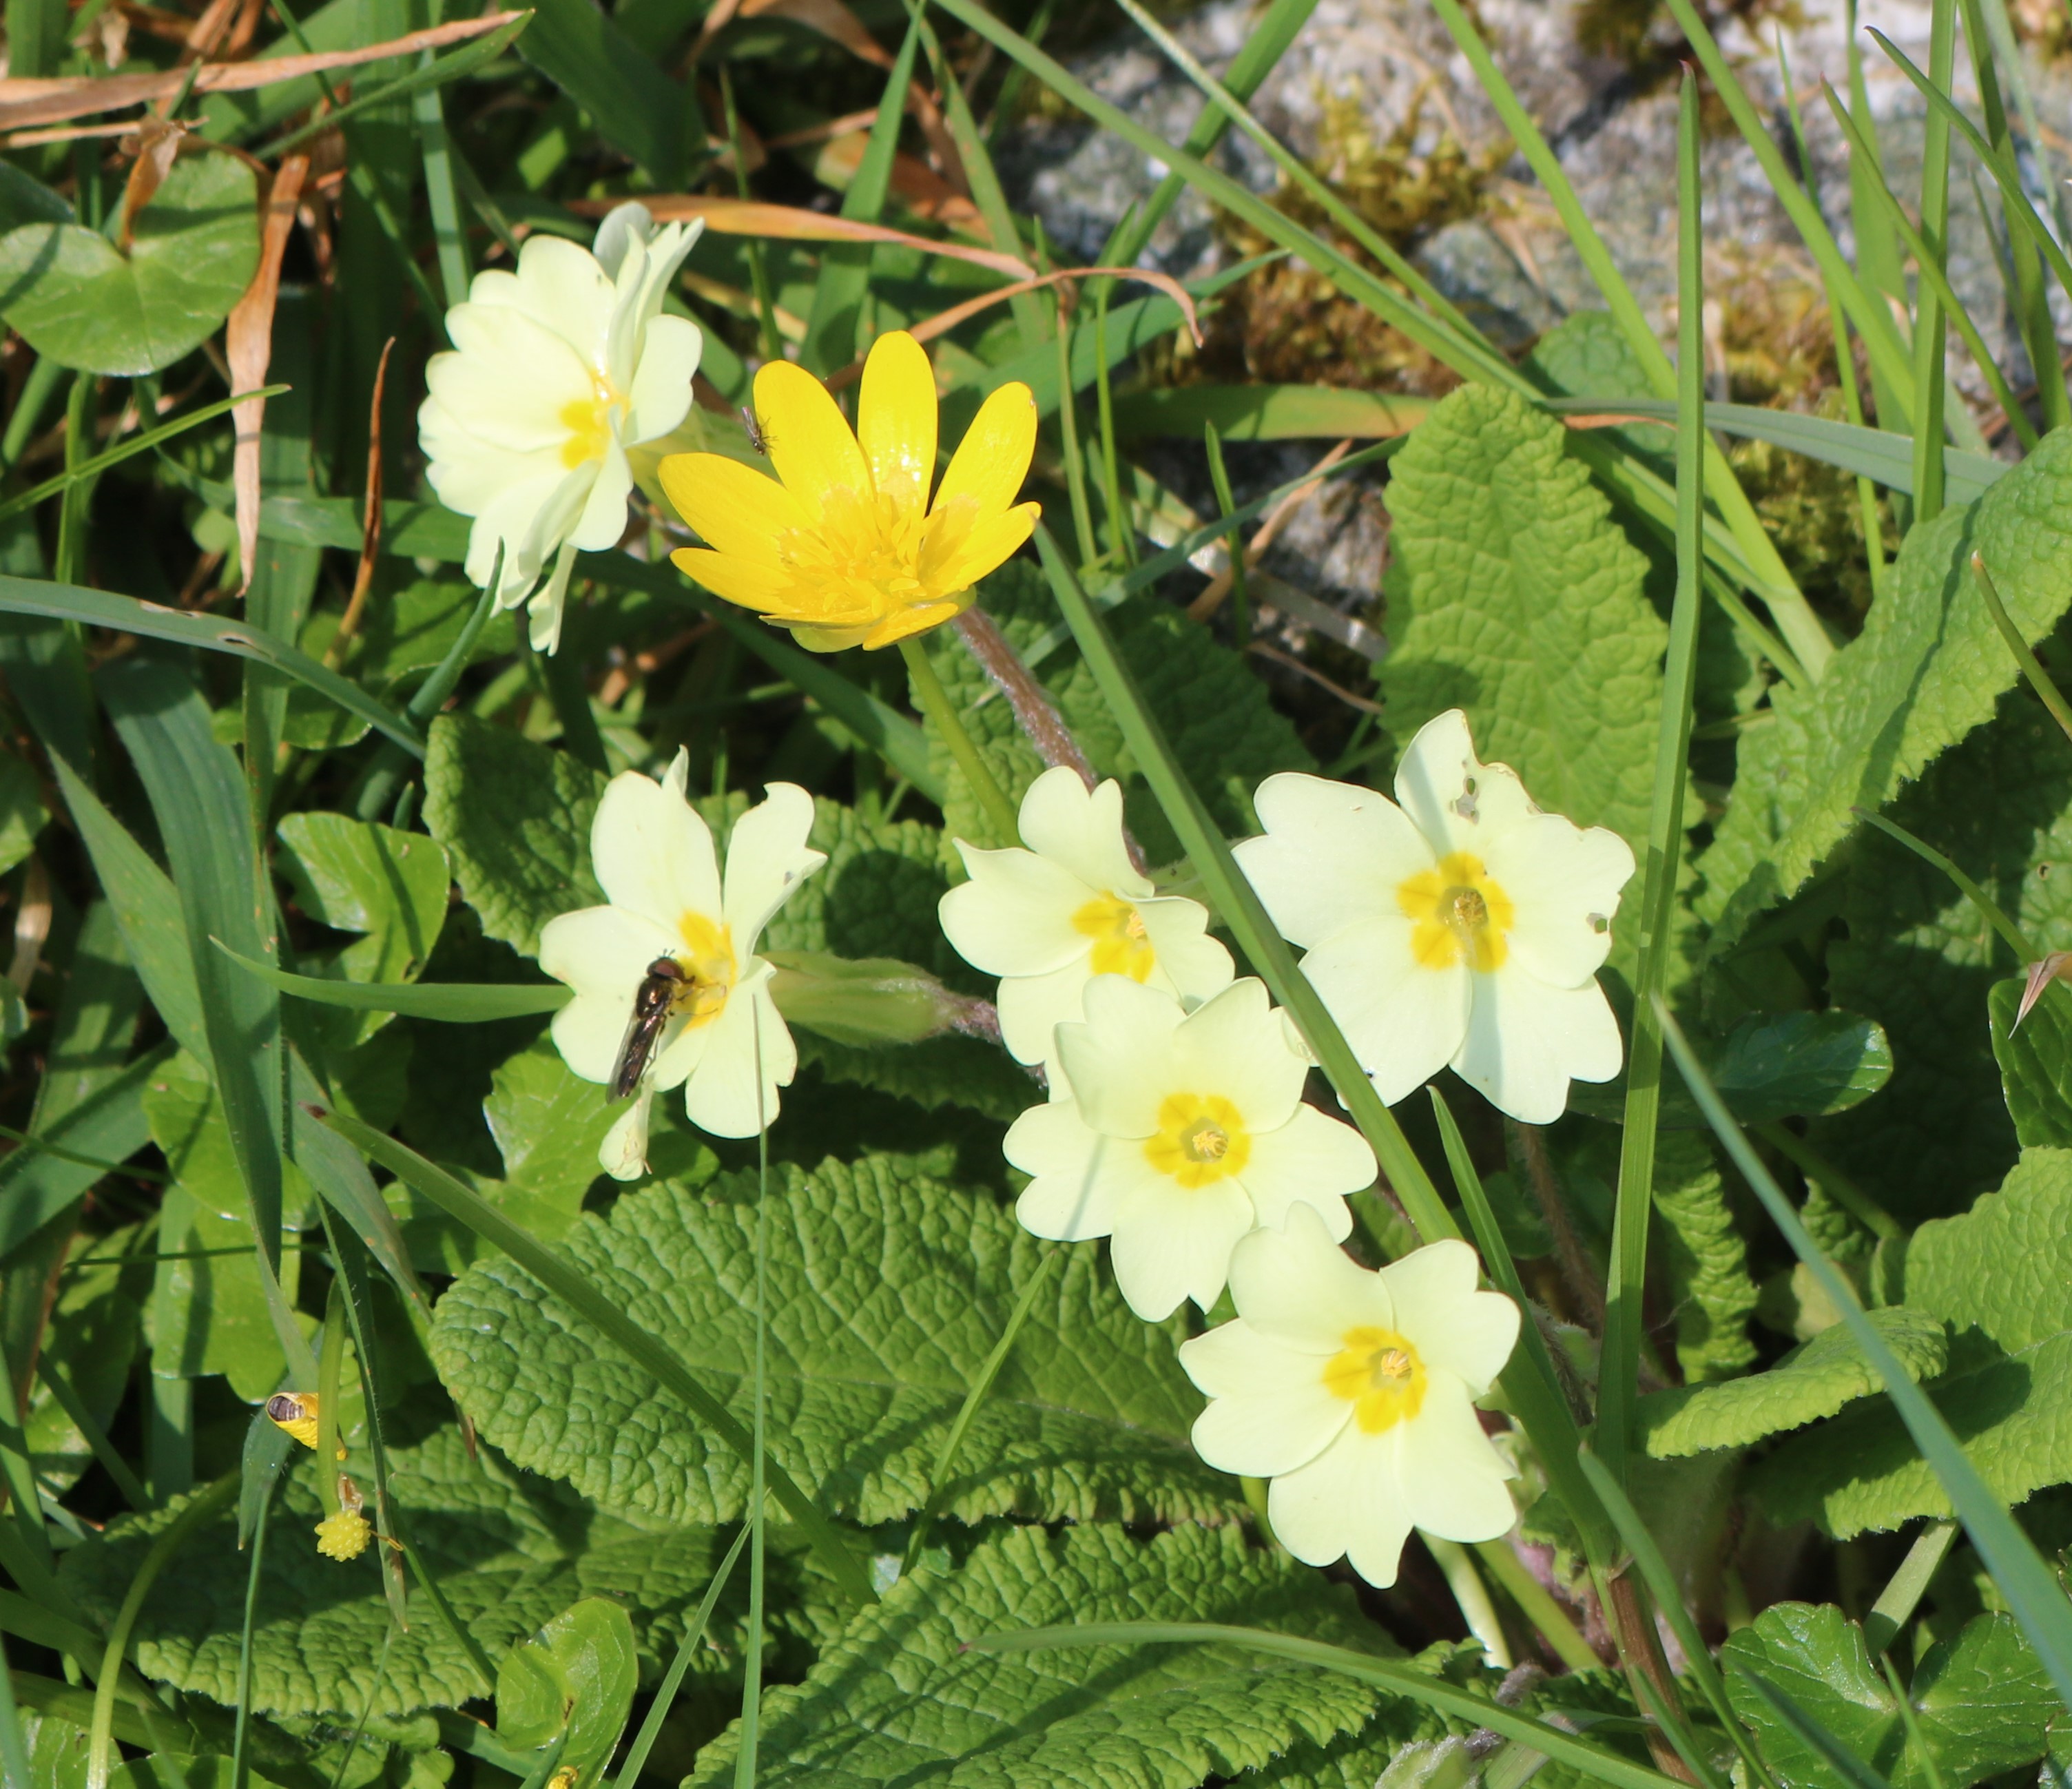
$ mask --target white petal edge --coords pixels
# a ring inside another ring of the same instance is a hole
[[[1466,1036],[1450,1066],[1501,1110],[1522,1123],[1550,1124],[1564,1114],[1571,1079],[1599,1083],[1615,1078],[1622,1065],[1623,1046],[1616,1019],[1601,989],[1593,980],[1577,989],[1555,989],[1513,964],[1494,974],[1474,976],[1474,1002]]]

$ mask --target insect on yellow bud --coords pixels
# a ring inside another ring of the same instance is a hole
[[[318,1445],[319,1399],[314,1392],[282,1392],[268,1398],[264,1409],[267,1417],[302,1445],[314,1450]]]

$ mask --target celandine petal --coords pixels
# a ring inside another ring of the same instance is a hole
[[[968,604],[969,592],[963,592],[965,600],[919,603],[893,607],[857,642],[867,650],[880,649],[952,620]]]
[[[1038,423],[1037,405],[1030,387],[1018,381],[1003,385],[988,397],[953,456],[931,507],[940,510],[962,499],[974,500],[983,516],[1005,510],[1018,496],[1033,458]]]
[[[937,394],[933,371],[924,349],[908,331],[897,331],[880,336],[871,348],[863,372],[858,403],[857,437],[878,495],[891,500],[901,514],[918,521],[927,508],[929,487],[934,475],[937,441]]]
[[[784,533],[808,527],[809,520],[804,509],[785,487],[758,471],[721,454],[696,453],[668,455],[660,462],[656,475],[668,500],[682,520],[720,553],[775,570],[779,563],[777,542]]]
[[[872,490],[869,468],[855,437],[832,396],[818,380],[796,365],[781,360],[764,364],[754,380],[754,407],[775,468],[811,522],[819,523],[830,495],[845,490],[867,500]]]
[[[791,578],[778,568],[703,549],[679,549],[672,554],[672,562],[687,576],[719,598],[767,615],[787,602],[794,587]]]
[[[1003,564],[1031,537],[1041,507],[1033,503],[1018,506],[1001,515],[977,516],[962,529],[938,524],[923,541],[919,572],[923,582],[931,591],[945,597],[968,592]],[[968,598],[959,607],[969,607]]]

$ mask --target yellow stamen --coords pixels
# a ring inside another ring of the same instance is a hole
[[[1145,1142],[1145,1154],[1153,1166],[1190,1191],[1241,1173],[1248,1160],[1252,1142],[1241,1112],[1231,1101],[1219,1096],[1182,1093],[1168,1096],[1160,1104],[1157,1131]]]
[[[1080,907],[1071,918],[1074,930],[1095,940],[1090,955],[1090,967],[1095,974],[1120,973],[1141,983],[1147,981],[1156,964],[1156,952],[1149,943],[1141,914],[1133,904],[1106,892]]]
[[[724,1010],[739,972],[729,928],[699,914],[686,911],[679,917],[678,927],[686,952],[677,959],[684,973],[684,989],[674,1001],[673,1012],[689,1029],[705,1026]]]
[[[563,465],[570,470],[605,457],[610,442],[611,413],[623,401],[619,394],[606,380],[596,379],[591,398],[573,400],[561,409],[557,419],[569,433],[560,450]]]
[[[1355,1420],[1364,1433],[1379,1433],[1417,1415],[1426,1389],[1427,1375],[1416,1350],[1407,1339],[1392,1330],[1373,1326],[1356,1326],[1343,1333],[1342,1351],[1325,1364],[1321,1378],[1327,1390],[1355,1404]]]
[[[1420,871],[1403,880],[1396,891],[1399,910],[1413,922],[1412,952],[1422,966],[1436,969],[1450,969],[1463,962],[1478,973],[1488,973],[1500,969],[1508,956],[1507,934],[1515,923],[1515,907],[1501,885],[1490,878],[1481,860],[1469,852],[1453,852],[1443,857],[1435,869]]]

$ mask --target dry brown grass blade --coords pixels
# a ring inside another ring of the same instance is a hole
[[[981,215],[974,203],[947,179],[917,157],[899,151],[894,154],[890,175],[890,187],[906,211],[933,221],[975,232],[981,227]],[[859,130],[831,139],[814,162],[814,174],[826,184],[843,188],[859,173],[867,148],[870,133]]]
[[[960,244],[931,240],[885,226],[817,213],[802,208],[727,197],[693,195],[642,195],[642,202],[658,221],[704,218],[708,228],[720,233],[794,241],[889,243],[971,263],[1015,278],[1034,278],[1034,269],[1016,257]],[[586,200],[572,203],[569,208],[582,215],[603,216],[618,200]],[[1134,269],[1120,269],[1129,278],[1157,278]]]
[[[1198,346],[1202,339],[1193,298],[1178,282],[1161,273],[1135,267],[1092,267],[1057,270],[1041,276],[1032,275],[964,302],[911,326],[909,332],[923,343],[944,334],[986,309],[1019,294],[1071,282],[1100,277],[1127,279],[1153,286],[1179,305],[1193,339]],[[861,376],[864,363],[861,359],[833,373],[826,382],[831,389],[842,388]]]
[[[2065,978],[2068,966],[2072,966],[2072,952],[2053,952],[2027,968],[2025,985],[2012,1029],[2019,1027],[2053,980]]]
[[[310,163],[306,154],[286,156],[274,176],[262,213],[261,253],[253,278],[228,319],[226,343],[233,390],[253,389],[265,384],[282,256],[296,216],[302,187]],[[260,452],[265,400],[254,398],[236,406],[233,413],[234,438],[233,484],[243,589],[249,585],[257,557],[261,508]]]
[[[0,131],[31,128],[152,101],[178,93],[187,78],[187,70],[98,77],[10,78],[0,80]],[[206,65],[193,77],[195,93],[249,91],[322,72],[407,56],[472,39],[496,29],[518,14],[500,10],[477,19],[457,20],[379,43],[334,51]]]
[[[335,668],[363,617],[378,557],[384,520],[384,487],[382,434],[382,410],[386,373],[397,338],[391,336],[384,344],[377,367],[370,405],[368,454],[362,549],[348,604],[323,660],[328,668]]]

